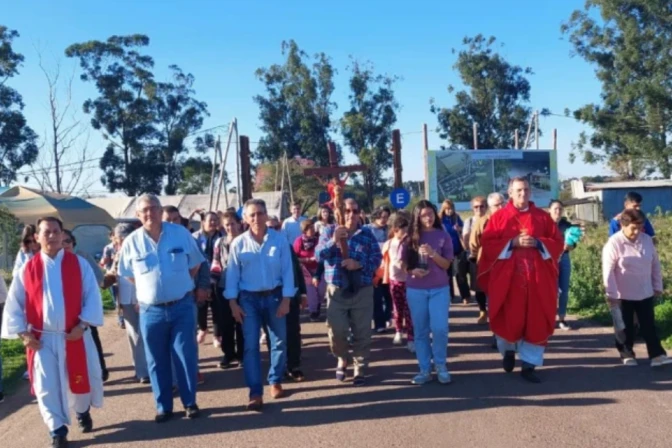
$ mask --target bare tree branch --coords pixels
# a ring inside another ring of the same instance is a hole
[[[49,129],[44,132],[43,144],[40,148],[37,166],[30,173],[42,190],[65,194],[71,194],[88,183],[93,175],[91,171],[94,167],[86,166],[89,138],[89,128],[78,117],[72,105],[73,82],[75,75],[74,69],[67,79],[61,80],[61,62],[57,58],[51,70],[45,66],[42,52],[36,48],[40,68],[45,78],[48,90],[46,107],[49,113]],[[68,169],[63,168],[68,165]]]

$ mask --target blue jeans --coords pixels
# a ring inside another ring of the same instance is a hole
[[[276,317],[277,310],[282,300],[281,291],[279,290],[275,294],[268,296],[262,296],[253,292],[241,291],[238,302],[245,315],[243,319],[242,328],[244,339],[243,369],[246,383],[250,390],[249,394],[250,398],[263,396],[263,385],[262,380],[260,347],[259,342],[262,325],[267,325],[270,341],[270,367],[268,375],[268,382],[272,385],[281,383],[286,367],[287,352],[286,339],[286,317],[280,318]]]
[[[172,378],[171,359],[175,360],[175,373],[182,403],[185,408],[196,404],[196,392],[198,361],[196,339],[194,335],[196,326],[194,305],[193,297],[189,294],[176,303],[168,306],[140,304],[140,324],[146,355],[150,379],[158,413],[173,412]]]
[[[557,313],[559,317],[564,317],[566,314],[569,296],[569,290],[571,270],[571,262],[569,253],[565,252],[562,256],[559,263],[559,277],[558,279],[560,292],[559,293],[558,309]]]
[[[448,285],[442,288],[430,289],[421,289],[407,288],[407,300],[411,315],[411,319],[413,323],[416,355],[421,373],[427,373],[431,372],[431,363],[433,358],[437,370],[445,369],[446,365],[448,336],[448,324],[450,300],[450,289]],[[432,335],[430,342],[430,331]]]

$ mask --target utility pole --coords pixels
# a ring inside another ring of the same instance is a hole
[[[535,111],[535,139],[536,149],[538,150],[540,149],[539,144],[539,110]]]
[[[392,133],[392,146],[393,158],[394,180],[394,188],[403,188],[402,176],[401,155],[401,144],[400,131],[396,128]]]
[[[473,124],[473,149],[476,150],[478,149],[478,125],[475,121]]]
[[[428,156],[428,132],[427,125],[426,122],[423,126],[423,149],[424,171],[424,195],[425,199],[429,200],[429,179]]]

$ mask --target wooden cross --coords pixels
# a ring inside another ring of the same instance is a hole
[[[303,171],[304,175],[314,175],[321,176],[338,175],[344,173],[359,172],[368,170],[367,165],[357,165],[339,166],[335,143],[331,142],[328,142],[329,167],[304,168]]]

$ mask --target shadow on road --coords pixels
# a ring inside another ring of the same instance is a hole
[[[307,427],[352,421],[370,420],[461,412],[503,407],[537,406],[544,407],[581,407],[616,403],[614,399],[595,395],[616,391],[641,390],[660,391],[669,390],[670,370],[655,371],[644,365],[631,369],[620,368],[616,355],[593,357],[592,353],[605,352],[613,345],[610,334],[569,332],[556,335],[549,347],[549,352],[562,355],[551,359],[539,373],[544,382],[536,386],[522,380],[517,372],[507,374],[502,371],[499,358],[490,347],[491,338],[480,326],[481,336],[476,335],[477,331],[462,331],[470,325],[461,324],[458,332],[452,329],[449,363],[454,383],[446,386],[435,383],[420,387],[410,385],[409,381],[417,369],[414,357],[403,348],[391,346],[390,335],[374,337],[369,383],[376,388],[356,390],[348,383],[317,384],[316,382],[333,378],[334,358],[327,354],[328,349],[324,343],[311,344],[303,348],[304,370],[310,380],[291,389],[293,395],[283,400],[265,402],[264,413],[246,413],[241,402],[203,410],[203,418],[192,421],[179,417],[168,425],[156,426],[152,421],[134,420],[99,428],[94,440],[87,442],[87,446],[142,441],[155,441],[194,435],[225,433],[275,427]],[[204,390],[244,388],[241,369],[207,372]],[[490,354],[489,359],[467,359],[480,352]]]

